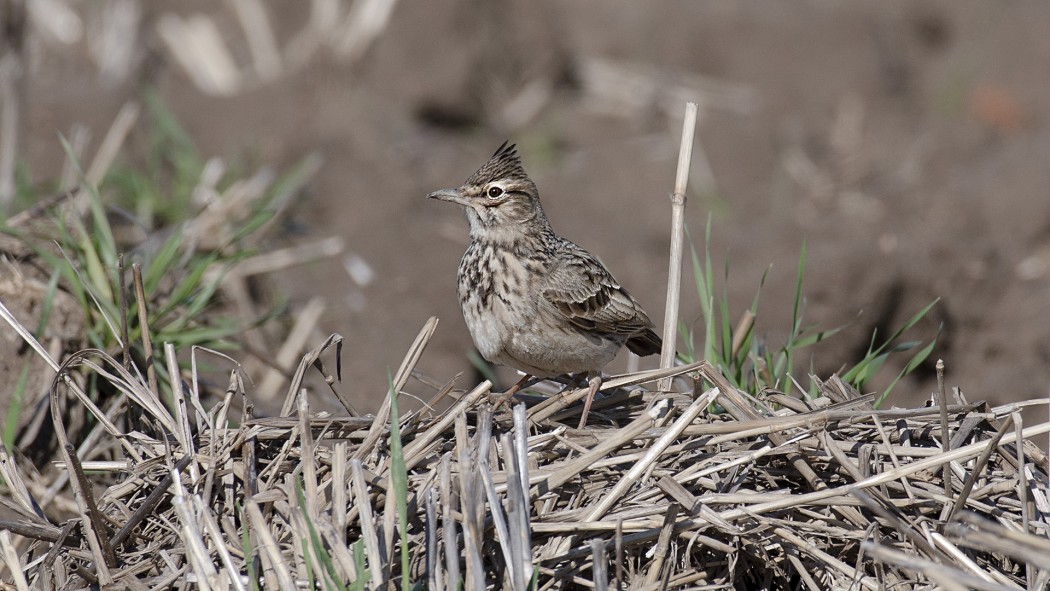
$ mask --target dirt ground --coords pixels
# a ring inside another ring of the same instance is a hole
[[[336,234],[346,240],[346,256],[285,272],[280,279],[296,307],[321,294],[329,304],[315,342],[331,331],[346,336],[344,379],[351,397],[375,402],[419,329],[430,315],[442,320],[419,369],[440,383],[463,371],[460,386],[475,381],[465,354],[472,348],[455,297],[455,270],[467,240],[466,222],[455,208],[423,199],[430,190],[459,185],[505,138],[517,142],[556,230],[600,256],[659,324],[663,316],[672,189],[684,100],[702,104],[686,220],[698,241],[708,215],[713,218],[712,257],[718,269],[730,257],[728,293],[734,318],[749,306],[763,272],[768,268],[757,329],[776,347],[790,323],[795,271],[801,247],[807,245],[806,317],[813,326],[849,328],[813,353],[814,369],[823,376],[863,353],[876,326],[884,335],[937,296],[942,302],[912,336],[928,340],[944,325],[930,364],[895,390],[900,396],[924,398],[933,388],[932,360],[945,359],[949,385],[959,385],[969,398],[999,402],[1045,396],[1050,382],[1050,195],[1050,61],[1050,4],[966,1],[847,3],[817,1],[781,2],[474,1],[399,2],[375,42],[356,61],[318,50],[305,63],[221,97],[199,89],[156,34],[163,16],[205,13],[216,22],[241,68],[252,66],[247,43],[228,2],[146,6],[130,76],[106,83],[86,56],[84,40],[67,46],[45,39],[29,44],[38,61],[29,78],[26,158],[37,181],[57,175],[63,156],[56,134],[79,122],[90,126],[95,146],[119,107],[152,83],[206,155],[238,156],[285,167],[314,150],[325,157],[324,167],[292,212],[285,244]],[[282,52],[310,20],[302,2],[282,2],[264,5]],[[688,269],[682,318],[691,323],[699,313]]]

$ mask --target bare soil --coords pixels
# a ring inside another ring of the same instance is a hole
[[[687,220],[699,246],[707,215],[713,218],[712,255],[717,268],[730,258],[728,293],[734,318],[748,306],[767,267],[757,328],[776,347],[789,325],[798,253],[806,243],[806,316],[813,325],[849,327],[814,353],[813,369],[823,376],[864,352],[875,327],[883,336],[937,296],[942,300],[914,337],[930,339],[944,326],[930,364],[898,388],[898,394],[925,397],[933,388],[932,360],[945,359],[949,381],[971,397],[999,402],[1042,395],[1050,382],[1050,334],[1043,319],[1050,313],[1050,166],[1050,77],[1050,4],[977,2],[788,3],[549,1],[465,2],[399,2],[384,33],[356,65],[321,54],[300,69],[226,98],[198,91],[156,38],[154,22],[166,10],[205,11],[230,31],[229,44],[243,58],[245,41],[226,5],[149,7],[141,35],[144,54],[132,79],[114,85],[101,82],[79,48],[36,47],[43,62],[29,80],[26,160],[36,181],[57,176],[63,157],[56,135],[81,122],[92,129],[94,148],[117,110],[146,83],[153,84],[206,155],[235,156],[280,167],[318,150],[326,164],[288,221],[288,243],[335,234],[345,237],[349,253],[375,271],[372,281],[354,282],[343,259],[322,262],[281,275],[294,307],[319,294],[329,302],[320,332],[346,335],[344,379],[354,399],[376,401],[420,326],[432,315],[442,322],[418,369],[440,382],[472,369],[465,357],[471,345],[456,304],[454,274],[467,240],[466,223],[457,210],[422,198],[430,190],[460,184],[506,138],[517,142],[556,229],[601,257],[658,322],[662,317],[672,188],[683,101],[702,101]],[[632,87],[622,97],[595,88],[594,59],[636,72],[665,91],[680,86],[702,90],[673,96]],[[298,2],[266,5],[281,44],[305,19]],[[549,92],[532,117],[509,105],[529,83]],[[698,318],[698,304],[687,284],[683,319]]]

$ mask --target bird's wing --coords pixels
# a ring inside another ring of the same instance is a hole
[[[573,324],[582,329],[599,333],[630,337],[653,327],[652,323],[635,299],[619,285],[606,268],[592,255],[576,245],[566,241],[566,248],[560,250],[549,270],[543,292],[544,299]]]

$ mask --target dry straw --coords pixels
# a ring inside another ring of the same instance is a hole
[[[19,516],[0,523],[10,534],[0,539],[9,584],[31,588],[70,588],[108,583],[146,589],[175,584],[221,589],[286,588],[308,584],[331,589],[368,577],[369,584],[428,581],[430,588],[506,589],[629,586],[633,588],[963,588],[1014,589],[1047,584],[1048,562],[1046,456],[1027,439],[1050,431],[1050,422],[1015,431],[1010,424],[1019,404],[992,408],[980,403],[948,406],[951,451],[941,450],[942,413],[938,407],[879,410],[865,397],[830,379],[816,398],[800,400],[773,393],[755,402],[704,362],[669,371],[716,385],[700,399],[624,386],[666,377],[662,370],[607,380],[607,389],[634,388],[633,395],[595,411],[591,429],[573,430],[580,405],[563,409],[562,419],[538,418],[521,403],[507,416],[490,409],[488,383],[461,395],[445,414],[409,413],[401,418],[408,524],[396,521],[389,424],[366,418],[312,414],[301,397],[288,417],[228,421],[230,402],[249,395],[235,374],[223,399],[207,409],[194,385],[180,393],[172,414],[143,379],[101,352],[88,352],[61,367],[60,378],[81,364],[121,392],[106,408],[86,407],[96,418],[91,447],[64,448],[64,469],[48,477],[26,469],[16,456],[0,457],[9,509]],[[435,326],[425,325],[397,374],[397,390],[403,390]],[[56,431],[64,437],[63,408],[84,402],[58,378],[52,393]],[[133,431],[114,422],[130,399],[143,409],[142,427]],[[953,472],[951,497],[944,492],[943,469]],[[178,376],[173,349],[165,357],[171,376]],[[407,548],[409,572],[396,567]]]

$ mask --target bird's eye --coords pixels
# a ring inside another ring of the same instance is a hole
[[[489,198],[493,198],[494,199],[500,197],[505,191],[501,188],[496,186],[492,186],[494,187],[489,188],[487,192]]]

